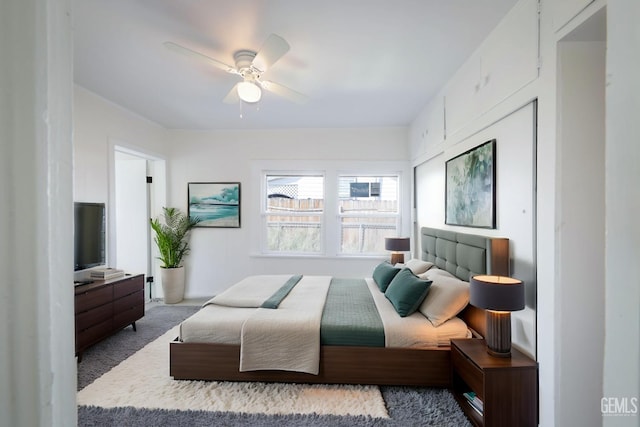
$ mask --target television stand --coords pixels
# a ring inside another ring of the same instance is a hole
[[[144,316],[144,274],[126,275],[118,279],[106,280],[92,280],[87,283],[77,283],[75,287],[75,350],[79,363],[82,359],[82,351],[124,328],[130,325],[136,330],[135,322]]]

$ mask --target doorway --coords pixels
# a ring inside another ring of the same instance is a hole
[[[557,140],[557,193],[558,225],[557,236],[557,310],[559,317],[556,326],[555,337],[562,337],[557,343],[557,370],[562,376],[557,391],[562,400],[556,421],[561,425],[588,425],[603,416],[598,405],[584,405],[584,401],[598,401],[602,397],[605,329],[605,262],[605,126],[606,54],[606,8],[602,8],[559,41],[557,48],[558,135]]]
[[[152,237],[149,225],[149,218],[157,216],[166,200],[166,172],[165,160],[144,152],[133,150],[117,144],[113,144],[113,154],[112,205],[112,219],[111,230],[112,242],[109,257],[117,268],[133,273],[144,273],[146,278],[145,289],[145,300],[148,302],[156,298],[158,293],[154,287],[153,274],[154,269],[152,251]]]

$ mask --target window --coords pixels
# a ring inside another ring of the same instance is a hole
[[[265,194],[263,218],[266,231],[266,252],[309,254],[318,254],[322,253],[324,202],[324,175],[305,175],[265,174]]]
[[[401,219],[398,200],[399,186],[399,179],[398,175],[388,176],[371,176],[339,175],[338,180],[338,198],[340,241],[339,253],[346,254],[379,254],[385,252],[384,245],[384,238],[398,236]]]
[[[407,236],[410,232],[410,190],[402,178],[409,175],[408,162],[383,161],[301,160],[257,160],[253,162],[252,176],[256,183],[260,183],[255,206],[260,211],[251,216],[252,239],[249,244],[251,252],[257,256],[345,258],[368,257],[387,257],[388,253],[384,248],[385,237]]]

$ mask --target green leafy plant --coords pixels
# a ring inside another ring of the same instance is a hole
[[[163,214],[154,219],[150,219],[150,224],[156,235],[154,240],[160,253],[159,260],[163,263],[162,268],[176,268],[181,266],[183,257],[188,254],[190,250],[188,242],[189,231],[202,220],[197,217],[189,217],[176,208],[170,207],[163,207]]]

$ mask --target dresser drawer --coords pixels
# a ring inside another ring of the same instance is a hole
[[[112,330],[112,320],[111,318],[107,320],[82,331],[78,331],[76,337],[76,352],[82,351],[86,347],[99,341],[109,334]]]
[[[144,293],[143,289],[138,291],[130,294],[118,299],[114,301],[114,313],[118,313],[129,309],[132,307],[140,305],[144,305]]]
[[[114,329],[118,329],[126,326],[138,320],[144,316],[144,304],[142,304],[122,311],[114,315],[113,320],[113,325]]]
[[[75,318],[76,326],[76,331],[81,331],[87,329],[112,317],[113,313],[113,305],[110,301],[110,303],[102,305],[96,308],[76,314]]]
[[[471,389],[478,394],[480,398],[484,398],[483,382],[483,374],[482,370],[463,354],[460,351],[457,347],[453,346],[451,348],[452,363],[454,370]]]
[[[83,293],[75,295],[75,313],[80,313],[110,302],[113,300],[113,291],[111,286],[105,286],[97,289],[93,289]]]
[[[114,294],[113,298],[117,299],[140,290],[144,290],[144,285],[143,276],[136,276],[119,282],[114,284],[113,287]]]

